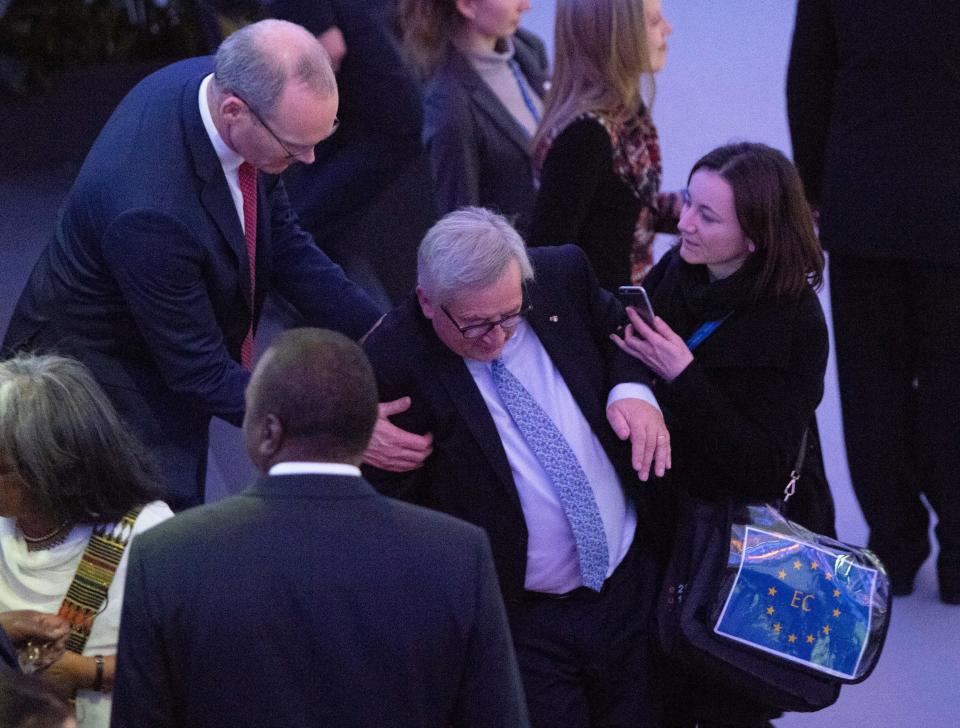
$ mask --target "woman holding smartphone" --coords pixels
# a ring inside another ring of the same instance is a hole
[[[555,68],[542,119],[534,140],[534,164],[540,181],[529,239],[531,246],[576,242],[584,249],[602,285],[609,290],[640,280],[652,265],[652,242],[656,232],[673,232],[679,209],[679,195],[660,193],[661,161],[658,135],[650,114],[653,95],[653,76],[664,66],[671,26],[662,13],[660,0],[558,0],[556,9]],[[640,92],[644,81],[649,89],[645,95]]]
[[[399,22],[405,48],[426,81],[423,139],[430,158],[438,216],[466,205],[483,206],[510,217],[521,233],[528,229],[534,196],[529,144],[542,114],[547,72],[547,61],[544,43],[535,35],[518,27],[522,16],[530,7],[529,0],[399,0]]]
[[[643,280],[657,316],[650,327],[631,309],[624,337],[612,336],[622,350],[644,362],[656,376],[655,391],[671,433],[672,463],[667,491],[707,499],[731,495],[765,501],[781,497],[822,393],[828,349],[827,329],[815,289],[821,284],[824,261],[797,171],[781,152],[761,144],[743,143],[717,148],[696,162],[690,175],[678,224],[679,241]],[[674,707],[676,726],[766,726],[775,712],[730,694],[730,689],[712,685],[707,677],[697,676],[695,690],[692,682],[680,686]],[[803,478],[797,489],[813,507],[803,514],[790,510],[790,517],[824,533],[833,531],[832,502],[824,479]]]

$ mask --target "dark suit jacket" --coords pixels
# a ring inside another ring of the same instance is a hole
[[[530,138],[461,53],[451,46],[442,64],[434,74],[425,92],[425,112],[423,138],[430,158],[439,215],[466,205],[481,205],[516,219],[515,224],[523,233],[528,227],[534,199],[533,177],[530,162]],[[514,36],[515,58],[531,87],[542,96],[547,78],[547,59],[543,42],[530,32],[519,28]]]
[[[956,0],[799,0],[787,81],[788,110],[795,160],[812,203],[821,204],[821,239],[827,250],[858,256],[960,263],[960,8]]]
[[[667,417],[673,453],[670,478],[699,497],[715,497],[721,491],[757,500],[779,498],[797,458],[802,437],[822,397],[828,352],[827,328],[817,294],[808,289],[800,297],[749,301],[739,305],[731,316],[695,350],[695,360],[669,384],[658,380],[655,391]],[[705,322],[690,309],[679,287],[680,267],[685,266],[675,249],[667,253],[643,280],[655,310],[684,340]]]
[[[317,163],[308,166],[296,165],[284,174],[292,203],[304,224],[325,246],[332,245],[346,248],[352,244],[351,239],[329,239],[323,232],[348,218],[353,222],[404,169],[422,154],[421,135],[423,121],[421,91],[414,74],[404,63],[391,29],[393,3],[389,0],[273,0],[266,5],[274,16],[300,24],[317,36],[335,25],[344,35],[348,51],[337,74],[340,90],[338,116],[342,124],[335,134],[316,147]]]
[[[504,597],[510,602],[522,594],[526,569],[527,528],[507,458],[494,423],[463,360],[447,348],[436,336],[430,321],[423,316],[414,296],[388,316],[366,341],[365,348],[377,376],[381,397],[411,395],[412,408],[392,420],[405,429],[434,435],[433,452],[422,469],[401,475],[368,468],[367,477],[383,492],[447,512],[483,527],[489,535]],[[567,384],[582,413],[610,457],[624,486],[635,496],[639,496],[640,482],[630,465],[629,442],[620,442],[606,420],[606,399],[612,385],[625,381],[648,381],[648,373],[634,360],[621,354],[607,337],[623,319],[623,308],[608,292],[601,290],[582,251],[573,245],[529,251],[537,280],[527,285],[527,300],[534,306],[527,319]],[[644,507],[637,508],[642,522]]]
[[[291,728],[302,726],[372,727],[521,726],[528,725],[514,655],[486,538],[480,530],[455,519],[380,496],[362,479],[346,476],[294,475],[264,477],[243,494],[186,512],[138,538],[131,550],[121,627],[112,725],[118,728],[177,726]]]
[[[10,640],[4,629],[0,628],[0,665],[19,671],[19,664],[17,650]]]
[[[258,236],[256,300],[251,302],[247,254],[239,218],[217,156],[204,129],[198,106],[198,84],[212,69],[211,58],[198,58],[176,63],[146,78],[128,94],[99,135],[74,184],[52,242],[39,259],[16,308],[4,342],[4,347],[53,349],[83,360],[168,473],[167,501],[178,507],[201,501],[208,420],[215,415],[239,425],[248,374],[238,363],[240,344],[269,291],[281,292],[313,325],[325,325],[359,338],[377,318],[377,310],[367,296],[344,276],[298,227],[280,180],[260,174],[258,194]]]

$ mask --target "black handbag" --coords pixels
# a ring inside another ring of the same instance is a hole
[[[824,708],[837,701],[842,684],[860,682],[870,675],[879,657],[889,622],[891,599],[888,577],[874,553],[812,532],[786,518],[777,505],[744,503],[731,499],[721,502],[705,502],[688,498],[681,505],[679,526],[657,606],[658,635],[665,655],[693,675],[703,675],[728,690],[776,710],[809,712]],[[791,496],[801,471],[807,435],[785,493],[785,502]]]

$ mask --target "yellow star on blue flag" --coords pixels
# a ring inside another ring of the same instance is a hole
[[[875,589],[877,573],[874,569],[845,561],[829,549],[751,526],[746,526],[738,573],[714,629],[718,634],[837,676],[855,678],[865,647],[870,628],[870,599]]]

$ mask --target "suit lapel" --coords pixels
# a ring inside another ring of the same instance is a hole
[[[436,336],[429,321],[422,315],[417,307],[413,313],[434,355],[428,358],[435,367],[434,374],[449,396],[451,404],[476,441],[495,472],[509,493],[516,499],[516,489],[509,463],[498,432],[484,400],[463,359],[450,351]]]
[[[465,57],[459,51],[453,51],[453,56],[455,60],[456,74],[467,88],[473,103],[502,133],[527,155],[530,139],[526,132],[505,108],[499,99],[476,72]]]
[[[186,85],[183,100],[182,116],[184,123],[186,142],[192,156],[195,172],[201,181],[200,202],[214,221],[227,244],[238,260],[241,272],[240,279],[243,296],[252,309],[253,304],[249,282],[249,264],[243,230],[219,160],[203,124],[198,105],[198,93],[202,77],[193,80]],[[261,191],[262,184],[258,184],[258,229],[260,225],[259,203],[263,202]]]
[[[574,323],[575,313],[562,301],[557,300],[535,282],[528,285],[528,295],[533,308],[528,318],[528,322],[537,335],[591,427],[596,431],[598,427],[596,412],[599,393],[591,382],[586,365],[589,357],[579,357],[578,353],[589,343],[582,340],[583,333]]]

